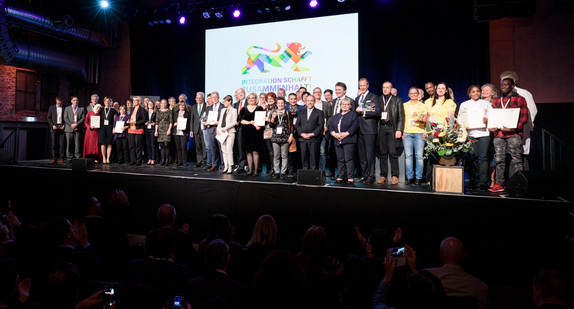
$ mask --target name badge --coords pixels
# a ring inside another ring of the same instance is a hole
[[[382,120],[386,120],[387,118],[387,112],[382,112],[381,114],[381,118]]]
[[[294,118],[293,120],[293,124],[294,126],[297,122],[297,118]]]
[[[104,121],[104,125],[107,126],[109,125],[109,120],[105,119]]]
[[[416,120],[411,118],[409,124],[410,122],[410,126],[415,126],[416,125],[415,121]]]
[[[276,129],[276,134],[281,135],[283,130],[283,127],[282,126],[278,126]]]

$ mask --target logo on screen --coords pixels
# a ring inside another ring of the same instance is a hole
[[[311,51],[302,52],[306,47],[300,43],[296,42],[286,44],[287,47],[281,52],[281,48],[280,44],[276,43],[276,50],[270,50],[262,47],[254,46],[249,47],[246,52],[248,56],[247,63],[242,69],[242,74],[247,74],[254,68],[260,72],[264,73],[268,73],[271,67],[276,67],[290,70],[298,72],[301,71],[308,71],[310,68],[302,67],[298,64],[307,57],[311,55]]]

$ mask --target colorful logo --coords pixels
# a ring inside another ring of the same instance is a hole
[[[287,48],[281,53],[281,46],[276,42],[277,48],[273,50],[266,49],[262,47],[254,46],[249,47],[246,52],[248,56],[247,65],[242,70],[242,74],[247,74],[255,66],[259,72],[266,73],[271,72],[265,67],[269,68],[269,66],[278,67],[285,69],[289,69],[296,72],[309,70],[309,68],[304,68],[299,66],[299,62],[312,54],[311,51],[306,51],[301,55],[302,51],[307,48],[300,43],[296,42],[292,43],[287,43]],[[251,53],[255,49],[258,53]],[[291,59],[292,63],[288,63]]]

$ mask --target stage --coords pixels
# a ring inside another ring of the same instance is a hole
[[[443,237],[455,236],[465,243],[468,254],[467,267],[474,273],[481,273],[484,280],[499,281],[531,278],[531,271],[543,266],[565,266],[572,259],[571,243],[566,240],[566,235],[571,235],[569,217],[570,203],[560,199],[540,199],[512,198],[505,195],[474,191],[463,194],[449,194],[433,192],[431,188],[400,185],[336,184],[329,178],[323,186],[298,185],[294,180],[275,180],[267,176],[228,175],[188,166],[184,168],[155,166],[98,165],[92,170],[85,172],[73,172],[70,164],[50,164],[48,159],[0,166],[3,183],[2,189],[12,200],[18,215],[32,222],[45,221],[57,214],[73,215],[78,209],[76,197],[80,194],[92,193],[104,204],[116,188],[124,190],[128,196],[133,214],[132,222],[126,223],[132,233],[144,233],[155,226],[156,210],[163,203],[170,203],[177,207],[179,224],[189,223],[192,235],[198,240],[205,236],[211,213],[222,213],[227,215],[236,229],[235,239],[244,244],[249,241],[254,223],[261,214],[272,214],[279,225],[279,241],[284,249],[298,250],[301,238],[306,229],[313,224],[325,226],[333,254],[342,258],[356,246],[355,225],[367,236],[372,227],[379,226],[391,231],[398,227],[403,229],[405,243],[417,250],[417,259],[423,267],[439,265],[438,248]],[[508,266],[516,264],[526,268]]]

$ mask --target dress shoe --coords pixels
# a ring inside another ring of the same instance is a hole
[[[247,174],[247,176],[252,176],[253,174],[253,172],[252,171],[248,171]]]
[[[131,162],[127,165],[132,166],[133,166],[137,163],[134,162]]]
[[[385,184],[387,181],[386,177],[382,177],[376,182],[379,184]]]
[[[273,176],[272,174],[272,179],[279,179],[279,174],[274,174]]]
[[[406,185],[410,185],[414,183],[413,179],[405,179],[405,180],[404,184]]]
[[[52,159],[50,162],[50,164],[55,164],[56,163],[56,159]]]
[[[217,167],[211,167],[207,169],[207,171],[212,172],[217,171]]]
[[[415,182],[416,185],[420,186],[424,184],[424,180],[422,179],[416,179]]]
[[[392,176],[391,184],[394,185],[398,184],[398,177],[396,176]]]
[[[246,172],[245,167],[237,166],[234,170],[233,168],[233,173],[242,173]]]
[[[363,182],[366,184],[371,184],[375,183],[375,178],[373,177],[369,177]]]
[[[253,175],[253,177],[255,177],[259,176],[259,173],[258,172],[254,172]]]
[[[337,179],[336,178],[335,183],[340,184],[344,183],[347,181],[343,179]]]
[[[361,177],[358,181],[358,182],[363,183],[367,180],[367,177],[363,177],[365,176]]]
[[[65,162],[65,160],[64,159],[60,159],[59,162],[60,164],[64,164]]]
[[[203,163],[199,162],[195,164],[195,167],[198,168],[202,166],[202,164]]]

